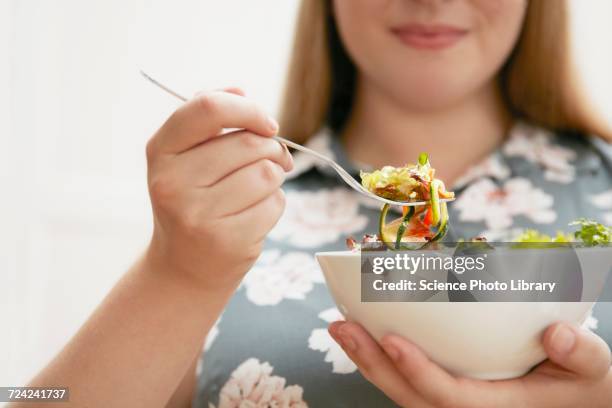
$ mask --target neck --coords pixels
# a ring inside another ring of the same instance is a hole
[[[503,102],[497,85],[493,82],[459,104],[438,110],[413,110],[402,105],[381,92],[366,81],[360,80],[356,92],[356,97],[351,116],[342,134],[343,141],[347,149],[348,155],[356,162],[379,168],[385,165],[400,166],[410,163],[414,163],[420,152],[426,152],[430,155],[438,177],[450,185],[471,165],[477,163],[488,155],[501,144],[510,125],[510,115]]]

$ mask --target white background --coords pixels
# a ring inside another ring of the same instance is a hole
[[[33,0],[0,0],[0,386],[21,385],[57,352],[146,245],[152,229],[145,180],[144,144],[177,105],[176,101],[144,81],[137,71],[141,67],[187,96],[200,89],[239,85],[272,113],[276,112],[290,45],[297,0],[190,0],[175,2],[157,0],[55,1]],[[612,14],[612,3],[607,0],[574,1],[577,51],[592,97],[612,123],[612,30],[609,19]]]

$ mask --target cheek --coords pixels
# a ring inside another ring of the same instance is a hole
[[[339,34],[346,49],[353,59],[371,59],[375,57],[375,52],[381,36],[384,32],[384,12],[390,0],[334,0],[332,5],[333,9],[334,17]]]
[[[471,39],[456,50],[453,56],[451,65],[453,70],[440,73],[440,78],[444,78],[445,87],[439,90],[442,100],[446,97],[456,101],[479,89],[496,77],[512,52],[520,35],[523,24],[527,2],[527,0],[471,0],[474,12],[474,29]]]
[[[475,35],[475,39],[478,44],[481,62],[486,66],[495,65],[506,58],[514,47],[522,29],[527,4],[527,0],[471,0],[474,8],[479,11],[479,19]]]
[[[369,19],[366,17],[379,8],[379,3],[382,3],[382,0],[369,1],[367,0],[333,0],[332,5],[332,12],[338,24],[344,26],[353,26],[357,27],[362,24],[367,23]]]

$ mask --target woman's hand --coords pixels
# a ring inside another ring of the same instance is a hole
[[[152,138],[147,147],[148,181],[155,221],[153,237],[145,257],[137,262],[114,287],[103,302],[64,349],[29,385],[42,387],[52,383],[70,387],[70,406],[107,407],[146,407],[180,403],[186,406],[192,401],[193,371],[206,334],[215,322],[240,279],[259,255],[263,239],[281,215],[284,205],[281,185],[286,171],[293,166],[288,150],[269,137],[275,134],[277,126],[262,110],[235,90],[198,95],[178,109]],[[224,128],[245,129],[221,135]]]
[[[433,362],[415,345],[397,336],[391,335],[384,337],[379,345],[362,327],[355,323],[335,322],[329,328],[330,333],[357,365],[364,376],[402,407],[497,407],[532,407],[536,408],[559,407],[609,407],[612,402],[612,374],[610,368],[610,350],[604,341],[590,331],[563,324],[555,324],[547,329],[542,340],[549,359],[525,376],[517,379],[498,381],[485,381],[454,377]]]
[[[280,217],[284,208],[284,196],[280,187],[284,180],[285,172],[292,168],[292,159],[286,148],[270,137],[276,133],[278,125],[257,105],[243,96],[239,89],[199,94],[178,109],[155,134],[147,146],[148,182],[155,220],[154,232],[147,259],[158,270],[189,278],[191,282],[202,283],[209,289],[232,290],[259,255],[264,238]],[[244,129],[222,135],[223,129]]]

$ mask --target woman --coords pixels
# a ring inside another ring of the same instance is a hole
[[[73,404],[80,406],[187,406],[195,395],[195,406],[244,407],[266,406],[365,407],[403,406],[420,407],[608,406],[612,396],[609,348],[602,339],[587,330],[563,324],[552,325],[541,338],[550,359],[521,379],[496,382],[456,379],[437,366],[407,341],[390,335],[377,344],[356,323],[332,323],[329,335],[324,327],[339,318],[311,255],[316,249],[343,249],[345,236],[376,231],[377,206],[359,199],[328,169],[317,167],[308,157],[291,154],[271,139],[278,125],[237,89],[198,95],[175,111],[147,145],[149,186],[155,218],[154,236],[146,254],[125,276],[71,342],[31,385],[69,385]],[[402,164],[427,150],[440,176],[457,192],[458,200],[449,207],[455,237],[484,234],[490,239],[503,240],[530,226],[552,234],[580,215],[609,222],[611,214],[604,212],[612,186],[610,135],[578,93],[568,59],[566,10],[564,1],[527,0],[306,0],[302,3],[280,132],[334,157],[349,169]],[[594,310],[601,323],[598,332],[612,343],[611,308],[601,304]],[[194,377],[206,333],[205,352]],[[243,129],[221,136],[223,128]],[[280,190],[288,170],[291,178]],[[528,205],[517,208],[515,198]]]

